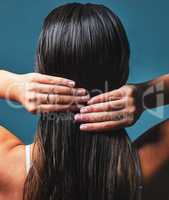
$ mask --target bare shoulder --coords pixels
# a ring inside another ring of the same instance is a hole
[[[142,169],[145,188],[144,191],[144,198],[142,199],[153,199],[155,200],[160,198],[165,200],[168,199],[169,194],[168,190],[169,180],[169,130],[169,120],[164,120],[166,121],[161,122],[145,132],[136,142],[135,140],[135,144],[138,150]]]
[[[6,128],[2,126],[0,126],[0,178],[1,176],[0,183],[0,193],[2,189],[2,188],[7,189],[7,188],[11,190],[12,187],[16,187],[18,184],[18,188],[22,186],[25,179],[25,164],[24,166],[25,160],[25,146],[22,141]]]
[[[148,130],[140,137],[135,141],[135,144],[138,150],[141,161],[142,166],[143,170],[143,175],[144,173],[146,177],[153,175],[156,171],[160,169],[160,168],[165,162],[169,161],[169,119],[166,120],[154,126]]]
[[[7,150],[8,150],[18,145],[23,144],[23,143],[20,139],[16,137],[14,133],[13,133],[8,129],[5,127],[0,125],[0,149],[5,148]]]

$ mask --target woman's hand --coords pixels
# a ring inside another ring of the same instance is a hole
[[[23,105],[30,113],[36,114],[42,112],[60,112],[70,110],[75,110],[80,109],[81,106],[89,100],[89,96],[86,94],[86,90],[82,88],[74,88],[75,82],[64,78],[56,77],[42,74],[38,73],[32,73],[20,75],[10,73],[11,80],[13,80],[9,86],[6,91],[6,96],[11,97],[10,99],[17,101]]]
[[[139,85],[126,85],[120,88],[113,91],[109,92],[96,96],[89,100],[88,105],[88,106],[81,108],[80,112],[82,113],[75,115],[75,120],[82,123],[80,127],[81,130],[86,131],[102,131],[112,129],[122,128],[124,127],[133,125],[136,122],[143,111],[142,104],[142,84],[137,84]]]

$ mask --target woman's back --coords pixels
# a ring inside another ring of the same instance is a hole
[[[74,113],[63,113],[63,117],[54,112],[54,120],[47,114],[42,115],[38,127],[38,133],[35,138],[35,143],[38,150],[36,154],[33,154],[33,165],[27,177],[24,188],[24,200],[61,199],[89,199],[101,198],[106,200],[114,198],[135,198],[139,183],[137,173],[137,164],[134,160],[133,156],[133,149],[127,135],[121,130],[116,135],[109,131],[102,134],[84,133],[80,131],[79,125],[73,121]],[[105,84],[111,89],[117,88],[126,83],[128,75],[128,67],[130,50],[126,34],[118,17],[109,9],[101,5],[73,3],[55,8],[45,20],[39,42],[37,53],[37,66],[40,73],[55,75],[68,78],[75,81],[79,87],[83,87],[87,88],[92,96],[105,91]],[[93,80],[93,75],[97,70],[97,79]],[[68,120],[69,114],[72,114]],[[124,187],[125,183],[128,187]]]
[[[40,118],[35,143],[38,149],[39,154],[33,157],[33,164],[26,181],[24,191],[24,200],[37,200],[48,199],[52,200],[56,199],[71,200],[82,199],[89,200],[97,199],[104,200],[117,200],[124,199],[136,200],[140,194],[141,175],[139,174],[140,168],[137,161],[137,157],[135,149],[124,130],[106,131],[103,133],[93,133],[80,131],[79,124],[74,119],[74,113],[69,111],[64,113],[43,113]],[[128,77],[130,50],[126,34],[123,26],[119,18],[109,9],[103,5],[89,4],[71,3],[56,8],[46,17],[43,26],[39,41],[37,52],[37,66],[38,72],[45,74],[64,77],[75,81],[77,87],[86,88],[92,97],[105,91],[115,89],[125,84]],[[92,77],[96,72],[97,78]]]
[[[35,144],[38,153],[33,158],[33,166],[30,171],[26,181],[25,190],[28,198],[30,198],[34,195],[46,199],[50,196],[50,198],[67,199],[90,199],[111,199],[112,197],[115,199],[123,199],[124,197],[128,199],[136,199],[140,193],[141,186],[140,167],[138,160],[137,154],[128,137],[125,130],[119,130],[115,132],[109,131],[102,133],[94,133],[80,132],[79,125],[74,122],[74,115],[70,113],[52,113],[52,118],[50,113],[41,116],[39,123]]]
[[[168,135],[169,121],[166,121],[156,126],[152,129],[148,130],[143,137],[137,140],[134,145],[137,147],[141,161],[141,167],[143,171],[144,186],[143,193],[143,199],[146,200],[152,199],[159,200],[159,198],[166,200],[168,199],[168,187],[169,182],[167,162],[167,158],[163,159],[164,155],[159,157],[158,154],[163,152],[165,147],[166,141],[166,136]],[[0,200],[22,200],[23,190],[23,186],[27,175],[26,168],[25,145],[8,130],[4,127],[0,127],[0,189]],[[148,170],[152,165],[153,169]],[[33,149],[31,147],[31,155]],[[159,142],[160,146],[157,145]],[[34,144],[31,145],[33,148]]]

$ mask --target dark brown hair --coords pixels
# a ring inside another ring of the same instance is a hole
[[[45,113],[41,114],[38,125],[37,133],[35,138],[36,150],[33,155],[33,165],[26,179],[24,190],[24,200],[110,200],[136,200],[140,198],[140,192],[139,188],[141,182],[139,165],[137,153],[124,129],[99,133],[81,132],[78,124],[74,122],[74,113],[66,112],[64,113]],[[125,31],[122,24],[117,16],[109,9],[102,5],[89,4],[71,3],[56,8],[46,17],[40,37],[37,52],[37,62],[38,72],[72,79],[76,81],[77,86],[87,88],[93,97],[99,91],[105,92],[105,81],[108,85],[108,91],[119,87],[126,83],[128,77],[130,52],[129,45]]]

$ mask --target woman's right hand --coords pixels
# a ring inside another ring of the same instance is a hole
[[[7,87],[7,94],[5,95],[11,96],[15,100],[22,104],[28,111],[34,114],[45,112],[63,112],[69,110],[79,110],[83,105],[85,103],[89,100],[89,96],[87,94],[86,90],[82,88],[75,88],[75,82],[68,79],[57,77],[37,73],[19,74],[15,74],[11,73],[11,80],[14,80],[8,89]]]
[[[101,131],[117,129],[122,128],[133,125],[138,119],[144,110],[142,106],[142,84],[139,84],[135,85],[127,85],[121,87],[121,88],[105,93],[101,94],[90,99],[89,103],[88,101],[88,106],[81,108],[81,113],[75,115],[75,120],[82,123],[81,124],[80,129],[84,131],[97,131],[97,132]]]

